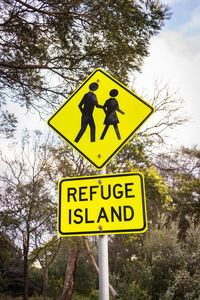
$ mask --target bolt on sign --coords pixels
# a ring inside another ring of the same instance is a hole
[[[96,69],[91,74],[81,85],[51,117],[48,121],[48,125],[71,146],[75,149],[97,169],[102,169],[117,153],[129,140],[151,115],[154,111],[153,107],[122,84],[104,71],[100,69]]]
[[[141,233],[147,231],[147,223],[146,208],[145,191],[143,175],[140,173],[122,173],[120,174],[112,174],[83,177],[78,177],[62,178],[59,182],[58,186],[59,190],[58,213],[58,234],[62,236],[74,236],[110,234],[137,233]]]

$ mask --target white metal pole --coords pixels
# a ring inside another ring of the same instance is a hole
[[[108,258],[108,236],[106,235],[99,235],[99,299],[102,300],[109,300],[109,277]],[[99,171],[99,174],[102,174],[100,175],[106,174],[106,167]]]

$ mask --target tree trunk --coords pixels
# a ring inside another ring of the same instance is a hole
[[[28,261],[27,257],[24,257],[24,295],[23,299],[26,300],[28,300]]]
[[[24,262],[24,293],[23,298],[24,300],[28,300],[28,245],[25,233],[23,231],[23,246]]]
[[[48,272],[49,268],[52,264],[56,258],[58,254],[61,247],[62,240],[63,239],[59,238],[59,242],[58,247],[56,251],[52,256],[50,259],[49,263],[48,260],[47,255],[47,251],[46,247],[44,250],[45,256],[45,261],[44,266],[42,263],[39,258],[39,260],[41,265],[42,265],[43,271],[43,300],[47,300],[47,295],[48,279]]]
[[[79,248],[77,244],[71,251],[70,254],[67,266],[66,274],[65,279],[62,296],[61,295],[61,300],[70,300],[73,292],[74,286],[74,277],[76,269],[76,265],[77,261]]]
[[[44,269],[44,273],[43,271],[44,275],[44,278],[43,281],[44,279],[43,284],[43,300],[47,300],[47,291],[48,277],[48,267],[47,265]]]

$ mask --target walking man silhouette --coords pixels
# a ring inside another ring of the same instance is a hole
[[[85,131],[88,125],[90,126],[90,132],[91,142],[95,142],[95,125],[93,117],[93,113],[95,105],[98,108],[103,108],[103,106],[98,104],[97,98],[95,94],[93,92],[97,90],[98,88],[98,84],[94,82],[90,84],[89,89],[90,91],[84,95],[84,96],[79,105],[79,108],[82,114],[81,124],[81,128],[75,140],[76,143],[78,143]]]
[[[105,103],[103,107],[104,111],[106,115],[104,122],[105,126],[106,125],[100,139],[103,139],[105,136],[110,125],[113,125],[117,136],[120,141],[121,138],[119,131],[118,126],[119,121],[117,116],[116,111],[121,112],[119,113],[124,114],[124,112],[123,111],[119,109],[119,106],[117,100],[113,97],[116,97],[118,94],[118,90],[114,89],[112,90],[111,90],[109,94],[111,97]]]

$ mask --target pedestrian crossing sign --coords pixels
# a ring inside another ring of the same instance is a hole
[[[154,112],[154,108],[149,104],[125,86],[103,70],[98,68],[91,73],[90,75],[74,92],[48,120],[48,125],[71,146],[81,155],[97,169],[102,169],[120,150],[131,138],[136,132]]]

